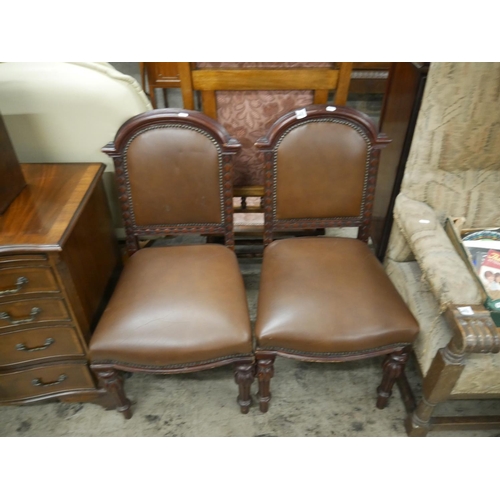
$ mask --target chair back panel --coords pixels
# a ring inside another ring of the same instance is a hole
[[[127,250],[130,255],[139,249],[138,238],[182,233],[215,234],[224,235],[226,246],[234,248],[233,210],[232,157],[241,149],[238,141],[232,138],[220,124],[202,113],[183,109],[165,108],[140,114],[125,122],[117,132],[114,142],[102,149],[115,160],[119,197],[127,238]]]
[[[376,127],[368,116],[354,109],[340,106],[311,105],[305,108],[285,114],[272,125],[266,136],[256,141],[256,147],[265,153],[265,167],[264,212],[265,216],[264,245],[272,242],[273,232],[283,230],[314,229],[332,227],[359,227],[358,238],[366,242],[371,218],[380,149],[391,141],[383,134],[378,134]]]
[[[154,225],[188,223],[221,223],[223,207],[219,191],[221,171],[221,151],[219,146],[200,130],[188,129],[178,125],[164,125],[159,127],[146,128],[130,140],[126,152],[126,165],[130,186],[133,215],[137,225]]]
[[[331,120],[300,123],[283,137],[276,152],[276,193],[275,206],[277,219],[351,217],[361,216],[362,202],[369,158],[369,139],[361,130],[357,130],[348,125]]]

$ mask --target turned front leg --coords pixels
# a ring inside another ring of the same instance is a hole
[[[252,400],[251,398],[250,389],[255,377],[254,374],[254,367],[253,363],[244,362],[246,363],[234,363],[234,369],[235,381],[239,388],[239,394],[237,401],[240,407],[241,413],[247,414],[251,405]]]
[[[106,390],[106,391],[112,398],[115,402],[117,411],[121,412],[125,419],[130,419],[132,416],[130,400],[126,396],[123,387],[123,379],[120,373],[116,370],[112,368],[91,367],[91,368],[98,378],[99,386]]]
[[[404,349],[404,350],[392,353],[387,356],[383,364],[383,378],[381,383],[377,389],[378,396],[376,405],[380,410],[385,408],[392,393],[392,389],[397,379],[403,374],[404,368],[409,356],[409,349]]]
[[[268,411],[271,398],[270,385],[270,381],[274,374],[274,366],[275,356],[267,356],[265,357],[257,358],[257,375],[259,386],[258,398],[259,400],[259,410],[264,413]]]

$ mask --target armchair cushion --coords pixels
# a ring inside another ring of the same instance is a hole
[[[394,219],[406,240],[420,266],[433,294],[443,309],[450,304],[480,304],[482,300],[478,285],[460,256],[458,255],[431,207],[424,203],[416,201],[401,193],[397,196],[394,212]]]

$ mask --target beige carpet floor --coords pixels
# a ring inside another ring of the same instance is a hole
[[[231,366],[191,374],[163,376],[136,374],[125,381],[127,394],[134,402],[132,419],[127,421],[115,411],[106,411],[95,404],[69,404],[56,402],[26,406],[0,406],[0,436],[332,436],[405,436],[403,421],[405,415],[403,403],[396,388],[387,409],[379,410],[375,408],[376,390],[381,378],[381,358],[337,364],[303,363],[278,357],[272,385],[273,400],[268,414],[261,414],[255,404],[247,415],[240,414],[236,401],[237,387],[233,380]],[[252,322],[255,320],[261,261],[257,259],[240,259],[240,266],[244,277]],[[459,415],[475,412],[500,414],[500,401],[447,402],[440,413]],[[489,431],[433,432],[432,436],[499,436],[500,430]],[[414,363],[410,362],[407,371],[410,382],[416,393],[420,392],[420,382]],[[182,237],[159,244],[196,243],[196,237]],[[255,394],[258,386],[255,382],[251,390]]]

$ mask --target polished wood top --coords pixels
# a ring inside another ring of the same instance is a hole
[[[27,185],[12,203],[4,214],[0,216],[0,254],[11,252],[60,251],[65,240],[69,234],[79,212],[83,209],[95,186],[101,177],[104,170],[104,165],[97,163],[70,163],[68,164],[21,164],[22,169]]]

